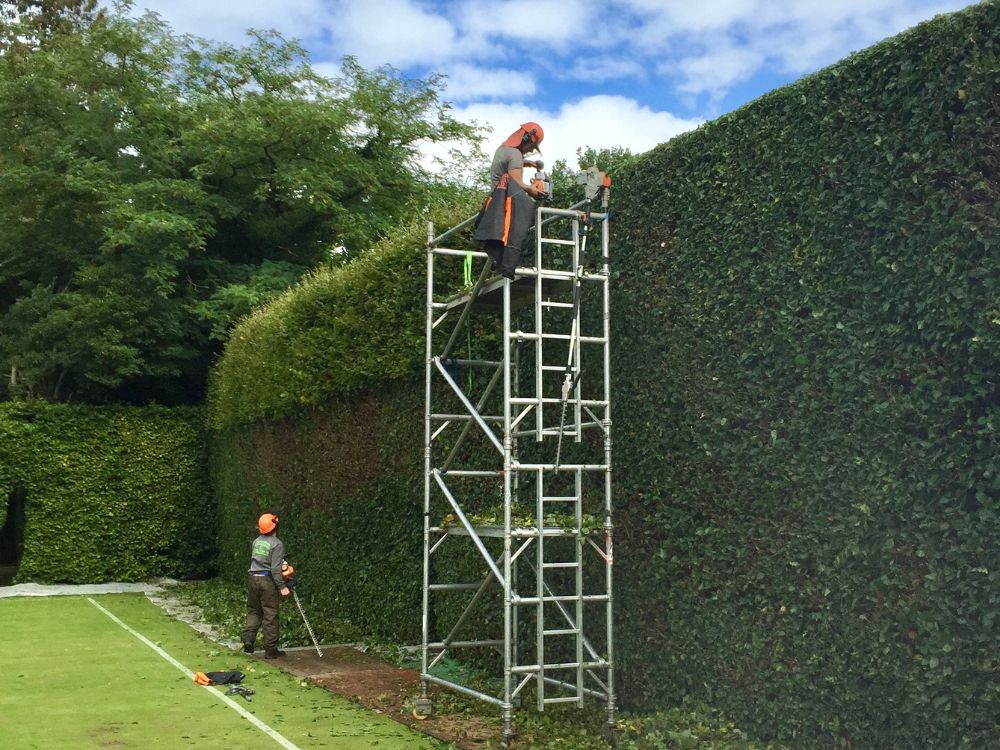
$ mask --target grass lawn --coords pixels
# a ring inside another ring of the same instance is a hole
[[[327,748],[331,750],[433,750],[447,746],[287,674],[262,661],[220,648],[165,614],[140,594],[0,599],[0,661],[4,682],[0,697],[0,745],[6,750],[46,750],[219,747],[255,750]],[[242,684],[256,691],[249,702],[237,695],[222,701],[226,687],[200,687],[193,682],[191,672],[237,670],[247,674]],[[185,668],[185,672],[105,613],[95,603],[151,642]],[[254,726],[232,703],[253,715],[266,726]]]

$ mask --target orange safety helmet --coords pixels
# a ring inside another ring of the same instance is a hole
[[[271,533],[276,527],[279,520],[278,516],[270,513],[263,513],[258,519],[257,523],[260,533],[265,534]]]
[[[518,130],[511,134],[502,144],[507,147],[518,148],[525,144],[530,144],[533,148],[530,150],[537,150],[541,143],[544,137],[544,132],[541,126],[535,122],[526,122],[521,125]]]

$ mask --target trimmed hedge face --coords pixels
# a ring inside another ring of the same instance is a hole
[[[109,581],[137,581],[163,576],[187,578],[207,575],[212,565],[213,518],[205,457],[204,413],[201,409],[148,407],[140,408],[82,407],[29,402],[0,404],[0,524],[7,512],[7,498],[17,485],[26,491],[26,522],[23,553],[16,582],[99,583]]]
[[[387,445],[420,444],[423,435],[422,406],[415,388],[409,397],[390,401],[364,396],[347,405],[330,404],[305,418],[234,429],[219,436],[212,450],[211,461],[220,511],[220,571],[230,579],[242,581],[246,574],[258,514],[273,509],[281,519],[279,532],[312,608],[350,621],[365,631],[412,642],[420,639],[420,584],[422,573],[422,536],[412,531],[422,528],[421,509],[415,498],[422,498],[422,455],[414,451],[386,452]]]
[[[624,698],[647,707],[695,693],[761,736],[860,747],[984,747],[1000,739],[997,612],[1000,607],[998,389],[1000,366],[1000,223],[1000,5],[991,3],[923,25],[657,149],[626,180],[618,195],[614,332],[618,507],[621,530],[618,584]]]
[[[621,696],[631,707],[652,707],[693,695],[714,704],[760,736],[781,738],[801,747],[944,748],[991,746],[1000,734],[1000,663],[997,650],[1000,583],[997,373],[1000,369],[1000,225],[1000,5],[993,1],[925,24],[656,149],[616,181],[612,323],[617,523],[616,630]],[[238,369],[228,351],[217,374],[212,423],[221,429],[213,462],[223,514],[225,570],[242,576],[255,514],[278,499],[292,510],[286,541],[329,608],[387,636],[415,641],[419,624],[422,395],[406,374],[422,359],[422,274],[409,265],[408,282],[367,282],[363,293],[407,312],[400,336],[390,336],[393,314],[323,323],[330,306],[304,304],[292,319],[278,308],[261,314],[288,354],[280,404],[254,364],[270,361],[272,341],[248,328]],[[368,342],[365,373],[336,356],[314,361],[318,341],[348,332]],[[343,405],[337,398],[380,386],[382,392]]]

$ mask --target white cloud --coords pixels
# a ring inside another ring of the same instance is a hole
[[[815,70],[937,14],[967,6],[966,0],[826,0],[719,0],[710,4],[663,3],[656,0],[620,0],[621,6],[643,21],[635,31],[634,44],[644,55],[662,55],[656,69],[665,76],[676,78],[679,93],[706,94],[717,100],[737,84],[766,68],[796,75]]]
[[[558,158],[565,160],[572,168],[576,168],[576,149],[590,147],[597,149],[623,147],[639,154],[681,133],[697,127],[703,120],[680,118],[668,112],[652,110],[632,99],[621,96],[599,95],[564,104],[556,112],[546,112],[522,103],[493,103],[473,104],[454,110],[455,117],[467,122],[475,120],[493,130],[483,145],[490,156],[498,145],[522,123],[530,120],[541,124],[545,132],[542,150],[545,163],[552,166]]]
[[[207,39],[235,44],[245,43],[247,29],[276,29],[288,38],[308,38],[330,21],[326,3],[320,0],[229,0],[137,0],[133,14],[138,14],[147,9],[161,15],[176,32],[192,34]]]
[[[515,70],[479,67],[462,64],[445,67],[447,78],[445,86],[444,98],[453,101],[488,100],[511,97],[512,93],[516,96],[530,96],[536,92],[536,83],[531,73]]]
[[[565,72],[565,77],[591,83],[604,83],[611,80],[630,79],[644,79],[647,74],[647,69],[639,61],[618,56],[606,55],[578,57]]]
[[[376,67],[386,63],[399,67],[428,64],[432,66],[442,60],[451,58],[462,45],[452,24],[445,17],[427,11],[411,0],[342,0],[334,4],[334,13],[328,28],[339,54],[353,54],[366,67]]]
[[[719,92],[751,77],[760,67],[765,59],[762,54],[751,49],[733,47],[723,43],[712,47],[710,52],[696,57],[690,57],[680,61],[678,69],[682,75],[682,81],[678,88],[683,93]]]
[[[138,6],[157,10],[176,30],[239,44],[247,28],[274,28],[287,37],[303,38],[318,69],[333,71],[332,61],[353,53],[367,68],[389,63],[416,77],[438,72],[448,75],[445,97],[455,102],[490,101],[517,109],[529,97],[558,118],[569,80],[580,82],[582,92],[620,95],[631,98],[651,94],[661,101],[672,94],[689,106],[713,109],[739,85],[765,72],[770,80],[808,73],[934,15],[966,6],[969,0],[714,0],[704,3],[676,0],[278,0],[137,0]]]
[[[597,22],[601,6],[594,0],[467,0],[459,6],[456,16],[462,32],[477,38],[491,37],[525,42],[540,57],[553,48],[565,49],[574,40],[586,37]],[[520,54],[502,62],[507,65],[518,62],[527,66],[540,61]]]

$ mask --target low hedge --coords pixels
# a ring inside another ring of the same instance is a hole
[[[59,405],[26,402],[0,404],[0,521],[2,525],[8,510],[7,499],[17,486],[26,498],[23,552],[15,582],[68,583],[96,583],[110,581],[137,581],[163,576],[190,578],[209,574],[213,568],[214,514],[207,476],[204,410],[192,408],[121,408]]]

